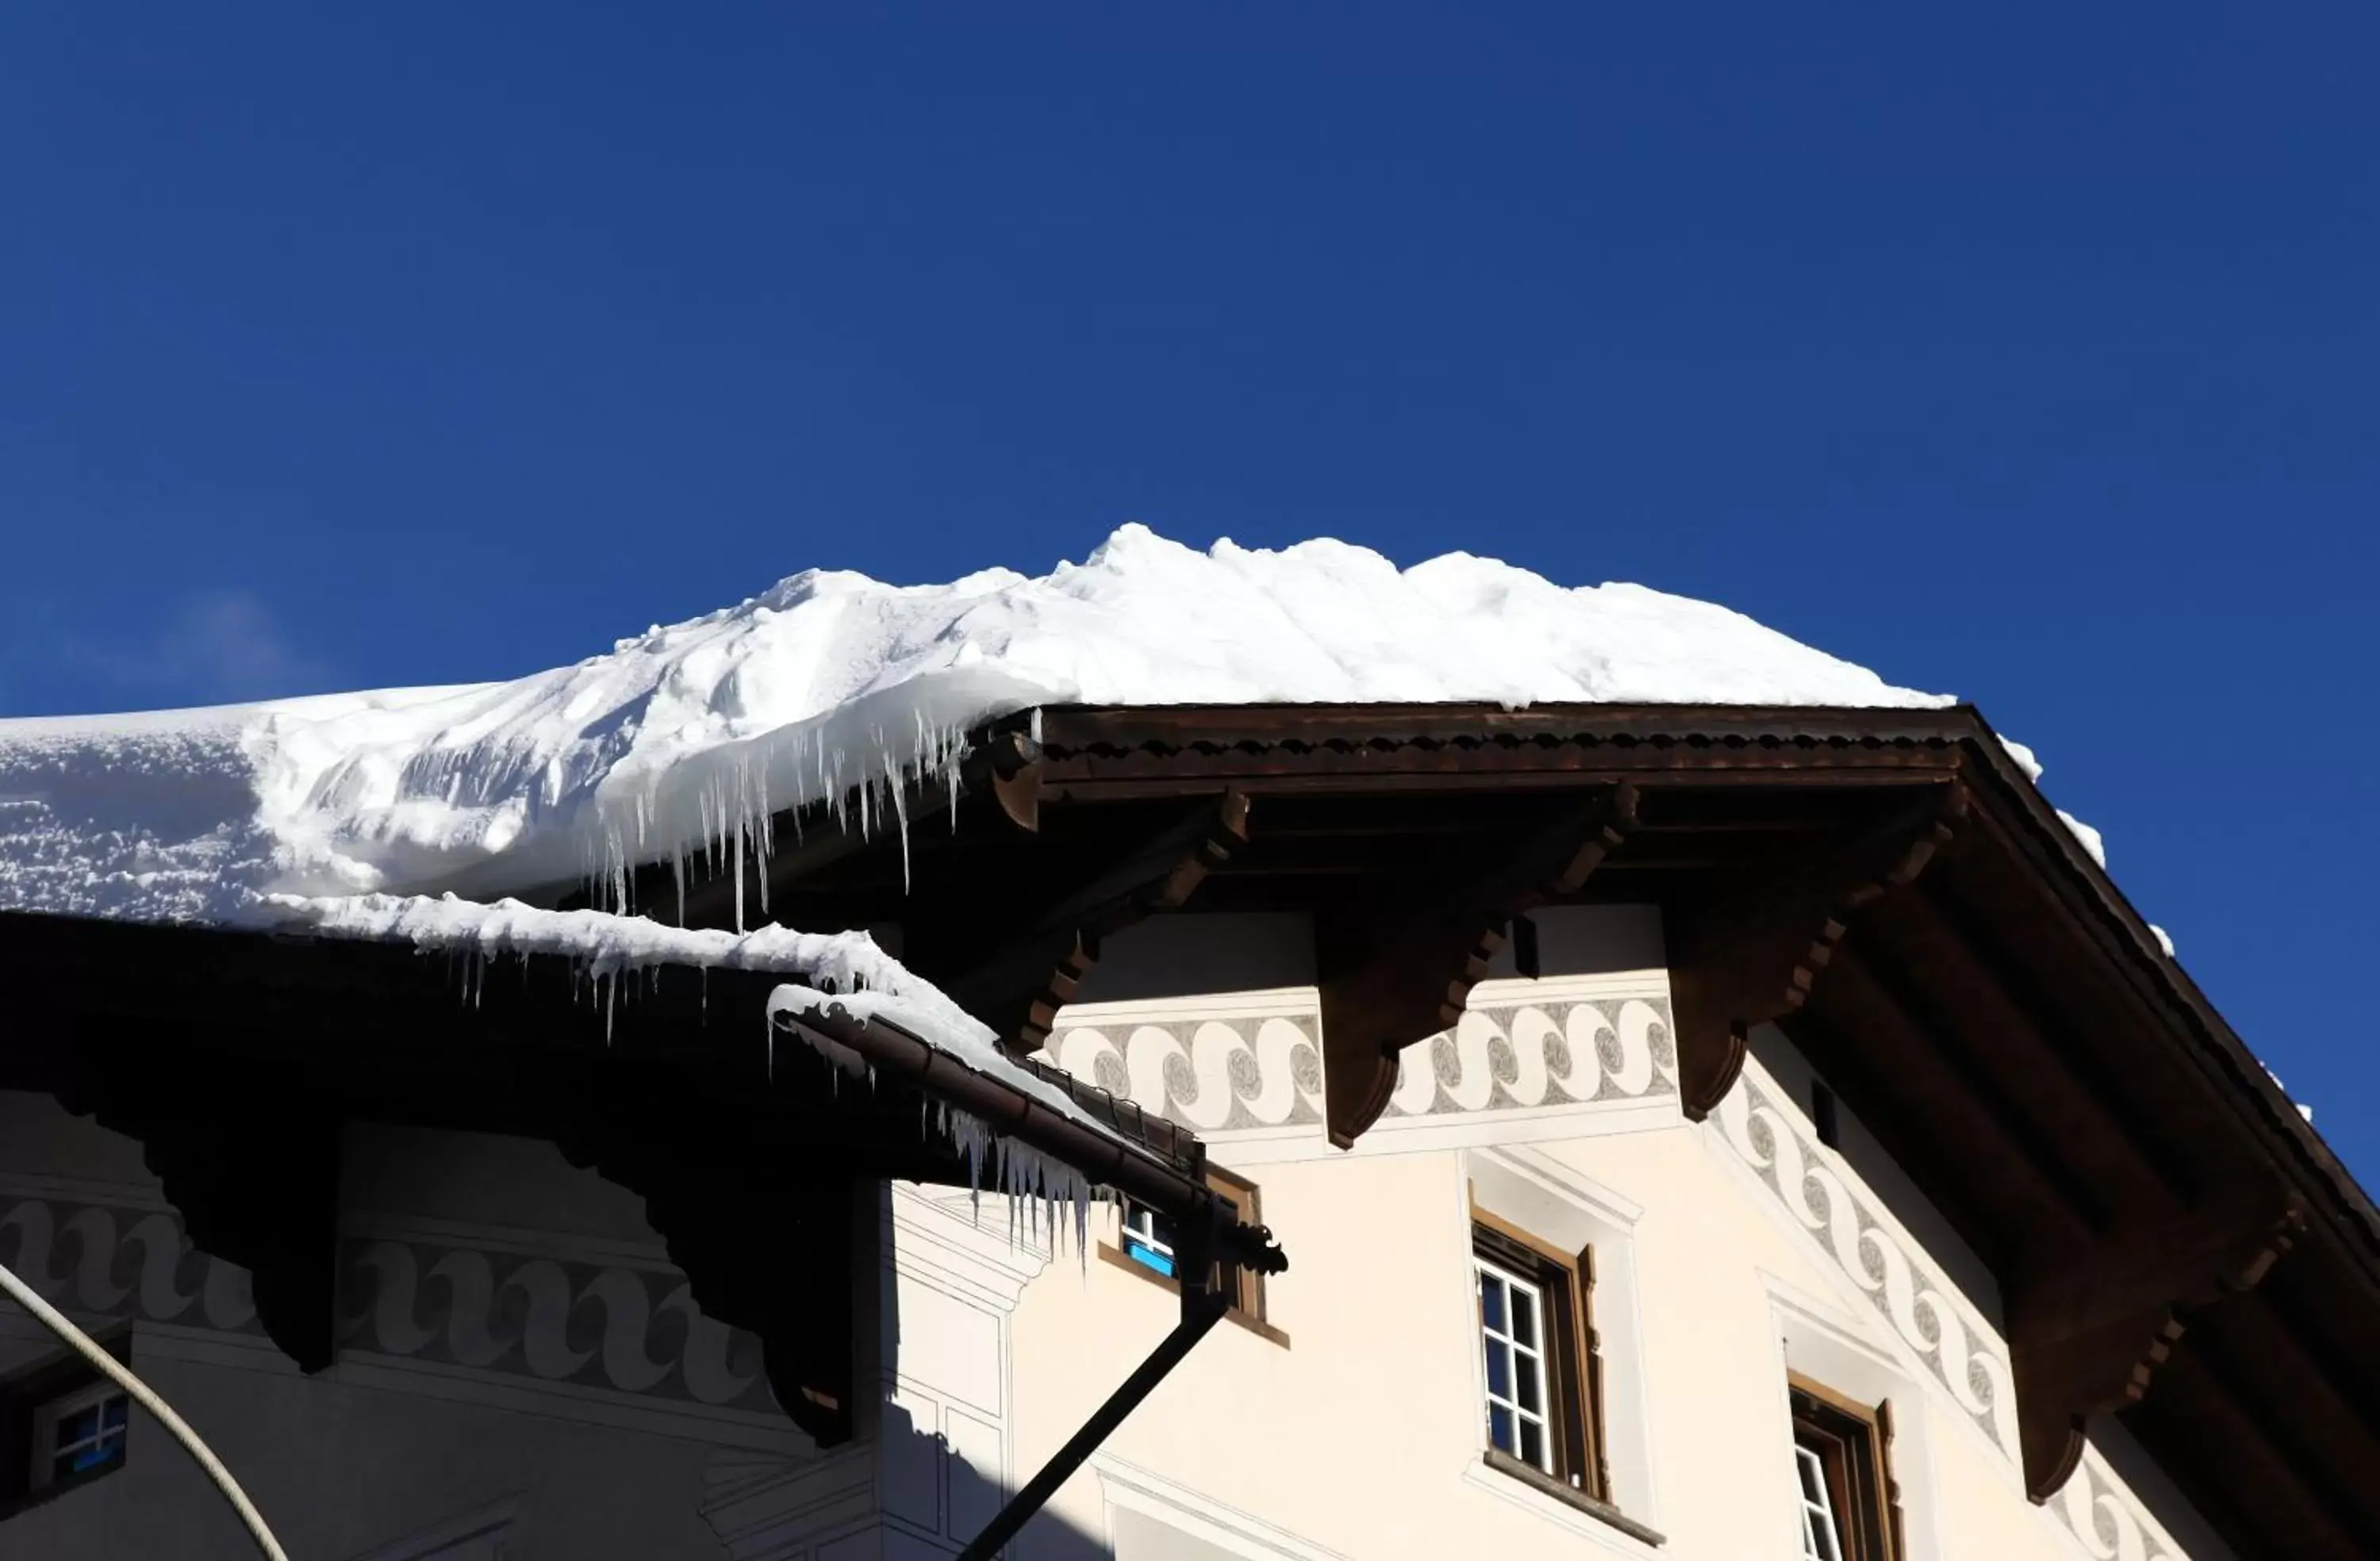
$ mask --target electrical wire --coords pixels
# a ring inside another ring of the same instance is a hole
[[[186,1422],[160,1397],[111,1354],[35,1292],[5,1265],[0,1265],[0,1288],[87,1361],[120,1386],[170,1431],[228,1500],[269,1561],[288,1561],[286,1555],[235,1478]]]

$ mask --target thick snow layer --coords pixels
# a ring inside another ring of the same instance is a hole
[[[0,906],[140,918],[230,920],[256,913],[261,897],[457,891],[479,900],[586,878],[618,885],[630,865],[674,859],[724,838],[728,852],[764,848],[771,812],[810,800],[881,806],[905,777],[947,777],[960,734],[985,719],[1037,705],[1417,701],[1619,701],[1911,707],[1949,701],[1899,687],[1718,607],[1625,584],[1570,589],[1498,562],[1454,553],[1402,570],[1376,552],[1326,539],[1266,552],[1222,542],[1201,553],[1129,526],[1080,563],[1036,578],[994,569],[941,586],[892,587],[853,574],[809,571],[735,607],[631,638],[577,664],[499,684],[395,691],[146,716],[0,722]]]

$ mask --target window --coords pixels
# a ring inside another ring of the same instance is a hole
[[[61,1353],[0,1382],[0,1513],[44,1499],[119,1470],[126,1461],[130,1407],[125,1392],[78,1357]],[[103,1344],[121,1359],[124,1340],[120,1334]]]
[[[1140,1205],[1127,1204],[1122,1224],[1122,1248],[1126,1256],[1157,1274],[1169,1278],[1176,1277],[1172,1222]]]
[[[1898,1561],[1901,1552],[1899,1494],[1889,1472],[1891,1421],[1888,1402],[1869,1408],[1797,1374],[1789,1379],[1803,1561]]]
[[[122,1464],[128,1417],[128,1397],[111,1381],[68,1393],[42,1406],[35,1411],[30,1482],[36,1489],[69,1483]]]
[[[1483,1434],[1489,1462],[1517,1468],[1605,1501],[1610,1482],[1601,1448],[1601,1372],[1591,1318],[1592,1250],[1568,1256],[1475,1207],[1474,1265],[1484,1373]]]
[[[1101,1248],[1101,1257],[1139,1273],[1172,1284],[1178,1284],[1176,1235],[1172,1221],[1142,1205],[1127,1203],[1123,1211],[1117,1248]],[[1242,1268],[1237,1274],[1237,1286],[1229,1316],[1281,1342],[1286,1337],[1265,1324],[1263,1276]],[[1208,1186],[1232,1206],[1236,1218],[1243,1224],[1260,1224],[1257,1191],[1253,1183],[1210,1165],[1208,1171]]]

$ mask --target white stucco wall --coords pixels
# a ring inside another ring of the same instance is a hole
[[[1102,999],[1062,1015],[1050,1049],[1063,1064],[1199,1130],[1219,1163],[1251,1178],[1293,1265],[1268,1285],[1268,1331],[1221,1325],[1072,1482],[1014,1552],[1034,1561],[1609,1555],[1730,1561],[1795,1555],[1786,1371],[1891,1405],[1912,1561],[2229,1561],[2118,1431],[2081,1474],[2046,1509],[2022,1496],[1989,1277],[1852,1121],[1842,1156],[1818,1147],[1803,1115],[1807,1067],[1770,1035],[1725,1107],[1700,1125],[1679,1113],[1658,915],[1624,909],[1550,914],[1541,927],[1542,978],[1484,983],[1458,1031],[1412,1050],[1388,1113],[1352,1154],[1330,1150],[1321,1131],[1318,1014],[1296,919],[1222,918],[1117,941]],[[1010,1210],[961,1190],[891,1185],[877,1199],[874,1262],[861,1265],[863,1437],[822,1457],[756,1391],[756,1344],[698,1318],[635,1198],[529,1141],[353,1128],[341,1168],[341,1352],[330,1371],[302,1379],[254,1327],[241,1274],[190,1252],[136,1146],[38,1097],[0,1094],[0,1255],[91,1322],[129,1325],[132,1361],[218,1444],[299,1557],[363,1561],[619,1556],[852,1561],[953,1555],[1174,1325],[1174,1296],[1139,1273],[1011,1229]],[[1483,1465],[1469,1211],[1474,1196],[1502,1218],[1596,1252],[1614,1501],[1665,1539],[1658,1547]],[[247,1555],[246,1541],[159,1429],[137,1417],[126,1470],[0,1522],[0,1557]],[[0,1306],[0,1373],[55,1351],[30,1320]],[[1096,1210],[1093,1240],[1113,1241],[1113,1212]]]
[[[129,1328],[129,1360],[233,1467],[294,1556],[357,1561],[602,1556],[716,1557],[723,1552],[710,1507],[724,1482],[807,1468],[818,1456],[759,1387],[713,1403],[688,1389],[688,1366],[708,1338],[724,1375],[694,1367],[715,1400],[757,1367],[753,1347],[670,1301],[684,1287],[632,1196],[565,1163],[549,1144],[373,1128],[347,1134],[341,1203],[342,1341],[334,1365],[306,1378],[256,1330],[244,1274],[191,1252],[134,1144],[37,1096],[0,1093],[0,1257],[90,1328]],[[252,1557],[255,1550],[223,1502],[159,1425],[135,1414],[124,1469],[0,1520],[0,1557]],[[0,1374],[59,1354],[55,1340],[16,1308],[0,1302]]]
[[[2095,1452],[2062,1499],[2036,1507],[2022,1492],[1994,1287],[1941,1219],[1852,1121],[1860,1164],[1817,1145],[1803,1111],[1807,1078],[1779,1079],[1755,1059],[1726,1109],[1695,1125],[1677,1109],[1657,917],[1621,910],[1555,914],[1540,939],[1545,978],[1486,983],[1456,1034],[1409,1052],[1394,1106],[1351,1155],[1322,1143],[1317,1069],[1282,1089],[1319,1026],[1310,988],[1078,1006],[1062,1018],[1050,1049],[1063,1063],[1200,1128],[1220,1163],[1253,1179],[1293,1266],[1268,1289],[1269,1319],[1288,1342],[1222,1326],[1062,1494],[1049,1555],[1066,1555],[1075,1532],[1100,1535],[1126,1561],[1176,1554],[1149,1535],[1164,1528],[1234,1555],[1662,1555],[1706,1561],[1798,1555],[1785,1377],[1789,1367],[1892,1409],[1911,1561],[2186,1555],[2172,1531],[2194,1536],[2187,1561],[2226,1561],[2168,1489],[2136,1494]],[[1481,1202],[1524,1226],[1573,1217],[1599,1225],[1597,1323],[1605,1336],[1616,1501],[1666,1538],[1655,1547],[1483,1466],[1467,1192],[1489,1180],[1541,1202],[1526,1211]],[[1163,1289],[1115,1265],[1064,1259],[1028,1287],[1015,1315],[1017,1475],[1035,1470],[1172,1325],[1175,1301]],[[1803,1066],[1773,1035],[1763,1049],[1785,1071]],[[1621,1469],[1630,1446],[1645,1448],[1642,1473]]]

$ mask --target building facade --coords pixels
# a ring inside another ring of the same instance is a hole
[[[1387,1112],[1351,1153],[1328,1142],[1311,933],[1294,915],[1178,917],[1125,934],[1049,1037],[1051,1060],[1198,1131],[1216,1167],[1293,1250],[1063,1489],[1013,1550],[1017,1556],[1163,1561],[1466,1555],[2220,1560],[2232,1555],[2114,1419],[2095,1426],[2081,1469],[2047,1504],[2026,1498],[1999,1299],[1990,1274],[1773,1026],[1718,1108],[1696,1123],[1682,1111],[1660,914],[1647,906],[1538,912],[1536,976],[1491,974],[1457,1026],[1407,1052]],[[892,1183],[868,1190],[876,1257],[858,1276],[867,1395],[856,1441],[821,1453],[775,1409],[751,1337],[704,1317],[634,1195],[525,1138],[351,1125],[343,1135],[336,1361],[306,1377],[260,1333],[245,1273],[196,1251],[131,1142],[21,1091],[0,1097],[0,1258],[102,1336],[211,1438],[298,1555],[350,1559],[697,1555],[795,1561],[953,1555],[1166,1333],[1176,1309],[1163,1230],[1113,1204],[1092,1210],[1087,1248],[1039,1211],[955,1188]],[[33,1445],[0,1545],[6,1556],[243,1555],[249,1543],[179,1448],[136,1414],[119,1458],[59,1488],[33,1483]],[[0,1321],[0,1373],[37,1385],[60,1354],[47,1333],[13,1310]]]

